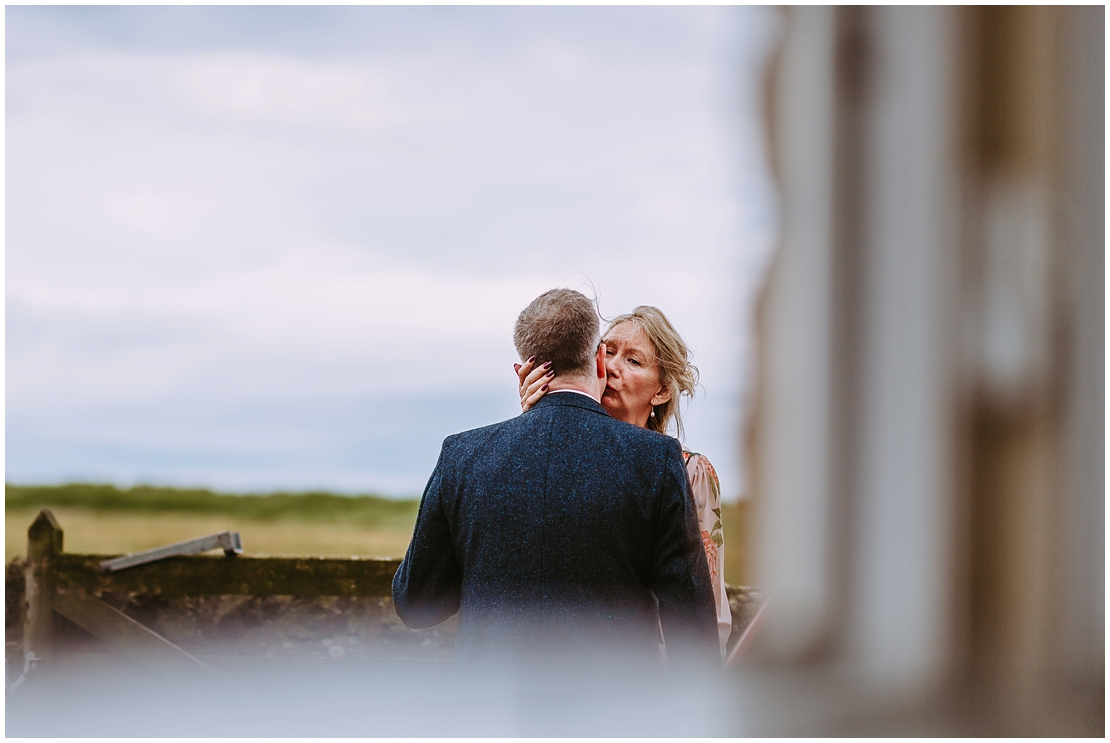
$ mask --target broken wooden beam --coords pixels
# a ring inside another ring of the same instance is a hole
[[[219,533],[123,556],[101,562],[100,569],[105,572],[113,572],[161,560],[169,557],[198,554],[221,548],[228,557],[242,554],[243,550],[239,532],[224,531]]]
[[[191,673],[211,673],[211,669],[201,661],[157,633],[80,588],[63,579],[58,584],[54,604],[54,610],[111,647],[151,671],[164,678],[179,679]]]

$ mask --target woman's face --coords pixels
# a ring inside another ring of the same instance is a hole
[[[652,345],[643,330],[633,322],[622,322],[615,326],[603,340],[606,347],[606,365],[607,379],[601,402],[612,417],[645,428],[653,406],[661,404],[670,399],[670,390],[664,390],[660,380],[659,368]]]

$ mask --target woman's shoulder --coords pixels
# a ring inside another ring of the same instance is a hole
[[[693,464],[699,467],[702,467],[715,472],[709,459],[705,455],[687,448],[685,445],[682,445],[682,454],[685,461],[689,464]]]
[[[703,477],[711,481],[717,490],[719,490],[719,479],[715,469],[709,459],[705,455],[682,446],[682,452],[688,471],[692,478],[696,476]]]

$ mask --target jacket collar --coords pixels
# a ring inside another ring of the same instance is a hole
[[[592,411],[607,416],[608,414],[600,403],[588,396],[571,392],[564,393],[549,393],[543,396],[531,409],[536,409],[554,406],[567,406],[576,407]]]

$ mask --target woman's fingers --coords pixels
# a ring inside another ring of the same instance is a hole
[[[550,361],[548,363],[535,368],[524,377],[521,386],[522,389],[526,387],[531,387],[537,380],[554,376],[550,368]]]
[[[533,363],[531,359],[524,363],[518,371],[518,390],[523,398],[524,391],[531,383],[540,378],[550,370],[550,362],[532,369]]]
[[[526,399],[522,400],[522,412],[526,412],[528,410],[540,399],[546,394],[547,390],[546,385],[528,396]]]
[[[518,377],[518,387],[523,387],[525,383],[525,378],[533,369],[535,357],[531,357],[522,364],[513,364]]]
[[[546,388],[553,376],[549,371],[548,373],[538,377],[530,382],[522,390],[522,398],[530,398],[537,392],[542,390],[546,392]]]
[[[532,369],[533,359],[529,359],[518,371],[518,376],[520,380],[519,393],[521,401],[522,411],[526,411],[546,393],[548,384],[554,377],[554,372],[551,366],[551,361]]]
[[[537,379],[526,388],[522,394],[522,411],[526,411],[531,408],[534,404],[546,394],[548,390],[548,384],[551,378],[545,375]]]
[[[530,379],[525,387],[521,387],[521,400],[522,410],[526,411],[547,393],[549,384],[554,377],[554,371],[550,369],[545,370],[542,366],[529,375]]]

